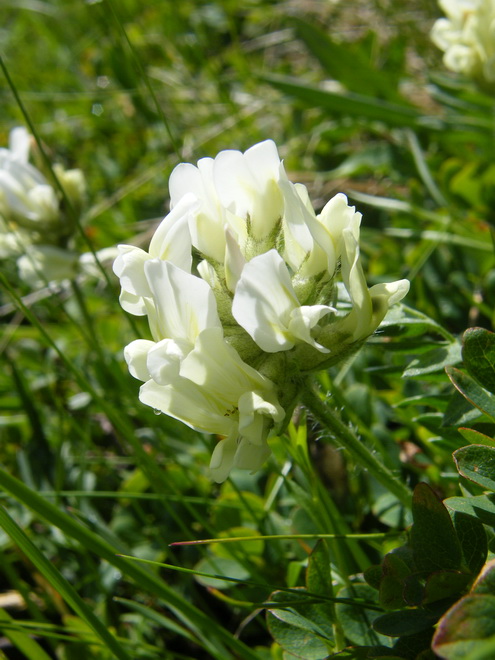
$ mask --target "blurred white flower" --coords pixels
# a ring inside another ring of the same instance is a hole
[[[214,479],[223,481],[232,467],[256,470],[269,454],[266,439],[271,428],[283,421],[293,408],[307,373],[339,362],[355,350],[375,331],[391,305],[405,297],[409,287],[407,279],[368,288],[359,257],[359,228],[361,217],[340,193],[330,200],[319,215],[315,215],[305,186],[290,183],[273,142],[268,139],[244,152],[223,151],[215,159],[203,158],[197,165],[181,164],[170,175],[171,211],[158,227],[147,252],[133,246],[121,246],[113,268],[122,283],[121,304],[130,313],[147,316],[152,339],[137,339],[124,350],[131,375],[145,382],[140,391],[141,401],[199,430],[224,436],[214,451],[210,466]],[[336,308],[339,270],[352,307],[347,314]]]
[[[69,246],[75,227],[75,215],[80,213],[85,197],[85,178],[79,169],[66,170],[59,165],[54,165],[53,170],[64,190],[66,199],[72,208],[70,213],[66,212],[66,204],[62,203],[56,190],[39,170],[28,162],[32,138],[24,127],[16,127],[9,134],[9,148],[0,148],[0,258],[17,257],[19,277],[32,287],[43,286],[48,283],[74,278],[79,269],[78,256]]]
[[[66,249],[50,245],[27,245],[22,256],[17,259],[17,266],[20,278],[32,288],[36,288],[41,287],[53,282],[60,282],[67,279],[72,279],[76,276],[78,269],[78,255]]]
[[[101,270],[97,263],[97,260],[100,266],[106,269],[113,263],[119,254],[119,249],[115,246],[110,246],[99,250],[95,253],[87,252],[80,255],[78,261],[78,267],[81,274],[87,277],[96,278],[101,277]]]
[[[492,89],[495,84],[495,0],[439,0],[439,4],[447,17],[436,20],[431,32],[432,41],[444,52],[444,64],[451,70],[473,78],[482,86]]]
[[[59,213],[59,205],[56,193],[46,180],[42,173],[28,162],[29,152],[30,136],[24,127],[17,127],[12,130],[9,137],[9,148],[0,148],[0,214],[7,220],[13,220],[22,225],[34,227],[39,223],[51,223],[57,220]]]

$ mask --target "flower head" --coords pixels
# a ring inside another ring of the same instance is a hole
[[[9,148],[0,148],[0,213],[6,220],[12,220],[29,227],[35,227],[37,223],[51,223],[57,220],[59,213],[59,205],[55,191],[50,185],[42,173],[28,162],[30,142],[30,136],[24,127],[17,127],[11,131],[9,138]]]
[[[390,306],[405,297],[409,286],[407,279],[368,288],[360,261],[359,230],[361,218],[342,193],[333,197],[318,216],[313,209],[305,186],[290,183],[273,141],[267,140],[245,151],[223,151],[214,159],[201,159],[197,165],[180,164],[170,177],[171,211],[155,231],[148,252],[132,246],[121,245],[113,268],[122,283],[121,304],[130,313],[147,316],[152,339],[136,339],[124,351],[131,374],[145,383],[140,388],[140,401],[197,429],[222,436],[214,451],[210,465],[214,479],[224,481],[232,467],[256,470],[270,453],[266,442],[270,429],[283,422],[292,409],[307,373],[335,364],[354,351],[376,330]],[[339,272],[352,306],[346,314],[338,308]]]
[[[0,148],[0,259],[16,255],[19,277],[29,285],[35,287],[51,281],[73,277],[78,269],[77,261],[78,255],[68,246],[75,228],[73,215],[64,212],[58,192],[41,171],[28,162],[32,138],[24,127],[16,127],[9,134],[9,148]],[[85,181],[82,173],[79,169],[66,170],[59,165],[54,165],[53,170],[64,191],[74,213],[80,212],[85,195]]]
[[[444,53],[444,62],[447,68],[475,79],[481,86],[491,90],[495,89],[495,0],[439,0],[439,5],[447,16],[437,20],[433,26],[431,36],[433,41]]]

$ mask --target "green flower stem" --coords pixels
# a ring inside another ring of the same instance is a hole
[[[309,382],[304,391],[302,398],[303,403],[311,412],[318,421],[334,435],[336,446],[345,448],[358,464],[366,468],[372,476],[396,496],[403,505],[410,508],[412,494],[405,484],[385,466],[339,417],[337,412],[323,401],[313,386]]]

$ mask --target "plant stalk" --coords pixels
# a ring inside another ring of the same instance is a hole
[[[366,468],[371,475],[397,497],[402,504],[408,508],[411,507],[412,494],[407,486],[385,466],[355,434],[350,427],[341,420],[336,411],[323,401],[314,387],[309,384],[304,390],[302,398],[303,403],[320,423],[332,433],[336,446],[345,448],[358,464]]]

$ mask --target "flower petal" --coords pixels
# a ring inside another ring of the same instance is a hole
[[[222,435],[229,435],[233,429],[237,434],[237,420],[224,416],[222,407],[217,405],[216,401],[207,395],[203,389],[187,379],[179,378],[171,385],[160,385],[151,380],[141,386],[139,397],[141,402],[182,422],[197,431]]]
[[[146,365],[149,373],[147,380],[151,377],[154,381],[160,385],[168,385],[174,382],[179,376],[180,366],[182,361],[191,350],[191,346],[189,342],[185,340],[163,339],[162,341],[155,343],[148,352]]]
[[[149,351],[156,346],[155,342],[147,340],[137,339],[124,348],[124,355],[130,374],[135,378],[144,382],[148,381],[150,377],[147,361]]]
[[[134,295],[134,296],[151,297],[151,292],[144,270],[144,265],[150,258],[149,254],[140,248],[129,245],[117,245],[119,253],[113,264],[113,271],[117,277],[119,277],[122,290]]]
[[[212,479],[217,483],[221,483],[225,481],[234,465],[234,459],[238,447],[238,443],[235,436],[229,436],[217,442],[212,454],[209,467]]]
[[[185,271],[190,272],[192,263],[191,242],[189,227],[190,214],[197,210],[200,204],[199,200],[191,193],[186,193],[178,202],[160,224],[152,237],[149,248],[149,257],[169,261]]]
[[[235,319],[248,333],[263,351],[272,352],[291,349],[294,345],[294,341],[288,329],[291,311],[300,305],[292,286],[291,279],[284,261],[276,250],[271,250],[254,258],[245,265],[236,289],[232,306],[232,312]]]
[[[309,344],[318,350],[325,353],[329,352],[329,350],[317,342],[311,335],[311,331],[317,324],[322,317],[335,310],[335,308],[325,305],[314,305],[312,306],[303,306],[296,308],[291,312],[289,326],[289,330],[292,335],[298,339]]]
[[[145,262],[145,273],[156,308],[156,332],[160,332],[160,338],[187,339],[192,345],[203,329],[210,327],[221,327],[221,323],[217,313],[215,297],[209,285],[202,279],[186,272],[170,263],[156,259]]]
[[[251,235],[257,240],[261,240],[270,234],[277,222],[281,220],[283,213],[283,197],[278,184],[280,160],[275,143],[270,139],[253,146],[243,154],[239,151],[231,150],[221,151],[215,159],[213,173],[215,186],[221,203],[235,215],[247,220]]]

